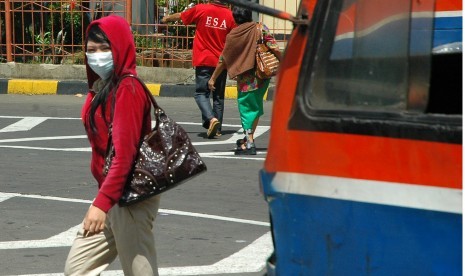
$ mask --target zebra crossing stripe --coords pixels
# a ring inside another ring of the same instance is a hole
[[[0,128],[0,132],[12,132],[23,131],[27,131],[47,120],[47,118],[43,117],[25,117],[19,121],[1,129]]]

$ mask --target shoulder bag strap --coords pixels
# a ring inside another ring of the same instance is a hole
[[[146,85],[144,81],[141,80],[138,76],[131,74],[122,75],[118,82],[115,89],[115,94],[113,98],[112,108],[111,117],[111,122],[110,126],[112,124],[113,114],[114,105],[116,100],[116,93],[119,85],[124,78],[130,77],[134,78],[139,81],[139,82],[143,87],[145,92],[148,96],[152,104],[155,109],[160,109],[160,108],[155,99]]]
[[[146,85],[144,81],[141,80],[138,76],[131,74],[122,75],[115,87],[112,103],[110,117],[111,122],[110,123],[109,127],[108,142],[109,140],[108,145],[113,142],[112,141],[112,129],[113,117],[114,107],[116,99],[116,94],[118,87],[123,79],[127,77],[131,77],[137,79],[141,85],[142,85],[145,92],[148,96],[154,108],[154,113],[158,112],[161,110],[164,112],[159,106],[156,101],[154,97]],[[156,124],[158,124],[158,116],[155,116],[156,120]]]

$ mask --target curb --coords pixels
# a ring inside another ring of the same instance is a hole
[[[35,95],[64,95],[87,94],[88,88],[86,81],[74,80],[65,80],[61,81],[55,80],[44,80],[22,79],[0,79],[0,94],[12,94]],[[195,84],[167,84],[145,83],[154,96],[167,97],[193,97],[195,90]],[[227,86],[225,90],[225,99],[237,99],[237,90],[235,86]],[[273,100],[274,90],[274,86],[270,86],[263,99],[268,101]]]

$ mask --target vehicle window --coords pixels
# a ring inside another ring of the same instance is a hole
[[[327,16],[319,23],[321,28],[320,37],[315,37],[312,41],[314,49],[310,58],[312,62],[308,71],[304,98],[307,104],[316,109],[361,110],[374,111],[378,110],[387,111],[415,110],[423,112],[427,105],[429,84],[432,35],[432,20],[434,1],[416,1],[394,0],[389,1],[357,0],[333,1],[328,7]]]

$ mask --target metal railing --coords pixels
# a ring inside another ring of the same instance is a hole
[[[164,15],[182,11],[190,5],[205,2],[200,0],[68,0],[32,1],[16,0],[1,0],[0,5],[0,62],[40,63],[53,64],[83,64],[84,54],[84,35],[87,27],[91,21],[109,14],[116,14],[125,18],[132,25],[137,52],[137,62],[139,66],[191,68],[192,43],[195,35],[195,26],[185,26],[181,24],[162,24],[161,19]],[[264,22],[284,48],[288,35],[292,29],[292,25],[288,22],[266,16],[259,15],[257,19]],[[260,3],[295,14],[298,6],[298,0],[260,0]]]

